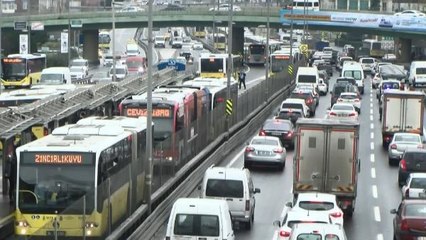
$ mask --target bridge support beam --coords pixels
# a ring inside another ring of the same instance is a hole
[[[238,54],[243,55],[244,51],[244,27],[237,27],[233,26],[233,31],[232,38],[233,36],[232,43],[232,53],[234,54]]]
[[[411,62],[411,51],[412,41],[411,39],[401,38],[396,38],[395,41],[395,45],[394,43],[396,55],[400,62],[404,63],[408,63]]]
[[[88,60],[90,64],[97,65],[99,65],[100,61],[99,62],[98,48],[98,44],[99,44],[98,40],[99,36],[97,28],[96,30],[83,30],[83,40],[84,38],[83,45],[83,57]]]

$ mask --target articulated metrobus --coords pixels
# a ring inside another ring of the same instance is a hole
[[[386,51],[383,48],[382,50],[382,45],[380,41],[373,39],[364,39],[362,43],[363,43],[362,48],[369,52],[370,57],[374,57],[378,58],[383,57]]]
[[[201,54],[199,61],[199,69],[200,77],[211,78],[226,78],[228,54]],[[233,66],[232,77],[237,78],[236,73],[243,67],[243,63],[241,55],[232,55],[232,62]]]
[[[107,31],[102,31],[100,32],[99,33],[99,40],[98,38],[99,44],[99,49],[109,49],[110,47],[111,37],[109,32]]]
[[[225,52],[227,45],[227,38],[225,34],[220,33],[216,33],[214,37],[214,48],[218,50],[224,50]]]
[[[248,45],[246,55],[245,54],[246,59],[246,63],[250,65],[262,65],[266,63],[267,57],[266,44],[260,43],[252,43]]]
[[[47,237],[76,237],[80,239],[87,237],[98,237],[105,238],[109,230],[131,215],[142,202],[144,186],[144,163],[146,159],[146,118],[106,117],[90,117],[81,120],[77,123],[56,128],[50,135],[19,147],[16,151],[18,167],[17,172],[17,190],[15,194],[16,203],[15,220],[15,235],[30,237],[34,236]]]
[[[2,84],[5,88],[14,87],[29,87],[34,84],[40,81],[41,73],[44,68],[46,68],[46,54],[12,54],[2,59],[2,65],[3,75],[1,80]]]
[[[200,38],[204,38],[206,37],[206,33],[205,28],[204,26],[196,26],[195,29],[194,36]]]

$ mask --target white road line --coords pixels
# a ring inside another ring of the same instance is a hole
[[[374,129],[374,124],[372,122],[370,125],[371,130],[372,129]]]
[[[374,153],[372,154],[370,154],[370,160],[373,164],[375,161],[375,157]]]
[[[370,115],[370,120],[373,121],[373,115]]]
[[[371,168],[371,176],[374,180],[376,177],[376,173],[375,168]]]
[[[238,152],[236,156],[231,160],[232,161],[228,163],[226,167],[231,167],[240,157],[243,153],[244,153],[245,149],[244,147],[240,152]]]
[[[372,187],[372,192],[373,198],[377,199],[378,198],[378,194],[377,187],[378,186],[374,185]]]
[[[373,108],[373,103],[371,101],[370,106],[370,108]]]
[[[370,112],[370,114],[373,115],[373,109],[371,107]]]
[[[374,217],[376,222],[381,222],[380,212],[380,208],[377,206],[375,206],[374,209]]]
[[[370,135],[371,139],[374,139],[374,132],[371,132]]]
[[[370,145],[371,150],[374,150],[374,142],[371,142]]]
[[[371,99],[370,97],[370,103],[374,102],[373,101],[372,97]]]
[[[384,238],[383,233],[382,235],[381,233],[377,235],[377,240],[384,240]]]

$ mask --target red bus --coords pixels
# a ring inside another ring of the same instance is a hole
[[[191,142],[196,137],[198,132],[197,119],[207,112],[210,106],[209,99],[209,94],[207,88],[194,88],[183,86],[166,86],[155,89],[152,93],[152,105],[153,107],[152,114],[154,125],[154,153],[153,151],[154,163],[160,160],[172,163],[176,166],[182,164],[182,160],[187,157],[181,149]],[[121,115],[131,117],[147,116],[147,93],[140,95],[136,95],[122,101],[119,108]]]
[[[128,56],[126,59],[126,63],[128,70],[130,74],[135,74],[142,75],[145,71],[146,67],[146,63],[145,58],[144,58],[140,56]]]

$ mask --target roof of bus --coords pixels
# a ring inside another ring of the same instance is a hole
[[[152,93],[152,98],[153,102],[160,101],[168,101],[176,103],[183,104],[183,101],[185,97],[189,94],[187,91],[185,91],[178,89],[174,89],[156,88]],[[140,95],[136,95],[132,96],[132,100],[142,100],[146,101],[147,99],[147,94],[146,92]]]
[[[46,55],[44,54],[10,54],[6,57],[11,58],[23,58],[28,59],[39,58],[44,57],[45,59]]]
[[[212,94],[213,94],[225,88],[227,88],[227,78],[203,78],[199,77],[189,81],[184,82],[183,85],[190,86],[200,86],[207,87]],[[236,82],[234,78],[231,78],[231,85],[235,85],[239,83]]]
[[[87,124],[83,123],[66,125],[55,129],[52,134],[29,143],[22,146],[17,149],[17,153],[27,151],[40,151],[63,152],[99,152],[107,148],[113,144],[131,135],[130,129],[140,132],[146,129],[146,120],[143,118],[134,118],[133,122],[133,126],[129,126],[121,127],[120,122],[130,123],[130,121],[118,121],[113,119],[110,123],[93,121],[94,124],[87,120]],[[114,117],[117,118],[126,118],[124,117]]]
[[[228,54],[226,53],[221,53],[217,54],[211,53],[202,53],[200,57],[201,58],[228,58]],[[240,56],[238,55],[233,54],[232,56],[233,58],[238,57]]]

